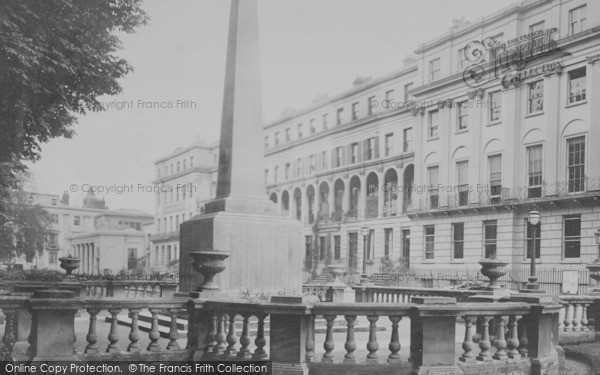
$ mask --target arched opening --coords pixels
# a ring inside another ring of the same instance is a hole
[[[334,211],[332,215],[332,220],[338,222],[342,220],[343,204],[345,185],[342,179],[337,179],[334,184]]]
[[[320,205],[318,214],[323,218],[328,218],[329,216],[329,186],[326,182],[322,182],[320,185],[319,190],[320,200],[319,198]]]
[[[300,188],[296,188],[294,191],[295,217],[297,221],[302,219],[302,194]]]
[[[360,196],[361,186],[360,178],[357,176],[353,176],[350,180],[349,186],[350,198],[350,204],[348,216],[353,218],[357,218],[358,214],[359,196]]]
[[[285,217],[286,216],[289,214],[289,194],[287,190],[284,190],[281,197],[281,203],[282,213]]]
[[[313,186],[311,185],[310,184],[307,188],[307,193],[306,191],[308,206],[308,218],[309,224],[313,224],[314,222],[315,217],[314,213],[315,207],[315,190]]]
[[[407,166],[404,170],[403,177],[403,212],[406,212],[412,209],[412,191],[414,183],[414,165],[412,164]]]
[[[379,192],[380,188],[377,173],[372,172],[367,175],[366,183],[367,191],[365,213],[365,218],[374,218],[378,217],[378,202]]]
[[[397,205],[398,197],[398,177],[397,172],[393,169],[389,169],[384,176],[384,186],[382,190],[384,194],[384,209],[383,216],[396,216],[398,204]]]
[[[270,194],[270,199],[273,203],[277,203],[278,201],[277,194],[274,192]]]

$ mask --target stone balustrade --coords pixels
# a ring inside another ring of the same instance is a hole
[[[135,359],[144,360],[272,360],[274,374],[390,373],[469,374],[493,369],[492,373],[558,374],[559,311],[565,310],[560,336],[565,332],[564,321],[569,319],[572,329],[581,325],[578,332],[585,332],[584,326],[590,330],[590,316],[584,317],[582,305],[595,303],[593,298],[558,299],[550,296],[543,298],[528,296],[521,302],[468,302],[458,302],[453,298],[443,297],[411,296],[408,302],[399,298],[367,303],[303,302],[300,297],[275,298],[270,302],[250,302],[245,300],[172,298],[150,299],[76,297],[72,291],[43,291],[0,296],[0,306],[7,317],[1,352],[4,359],[117,360]],[[74,354],[75,315],[76,311],[87,311],[84,317],[88,319],[85,349]],[[98,338],[99,316],[104,316],[109,326],[108,338]],[[178,320],[187,316],[187,344],[180,343],[181,329]],[[150,331],[142,333],[138,323],[142,313],[149,317]],[[325,334],[316,334],[315,327],[323,322]],[[164,326],[159,327],[159,318],[169,322],[166,337]],[[359,324],[367,323],[367,333],[356,330]],[[48,328],[53,332],[52,345],[48,346]],[[143,334],[148,335],[147,345],[139,345]],[[117,323],[124,315],[128,318],[126,326]],[[574,316],[579,318],[569,318],[569,306],[573,306]],[[124,331],[128,340],[123,341]]]
[[[356,294],[356,302],[374,303],[410,303],[413,297],[423,297],[427,296],[432,297],[447,297],[454,298],[460,302],[466,301],[468,297],[476,294],[478,292],[470,290],[448,289],[419,288],[411,287],[379,286],[371,285],[361,285],[353,287]]]
[[[158,297],[165,298],[172,298],[177,289],[178,285],[177,281],[152,281],[136,280],[126,281],[101,280],[97,281],[86,281],[82,282],[82,291],[80,295],[88,297],[104,297],[127,298],[154,298]]]
[[[596,341],[596,336],[599,332],[596,328],[598,323],[591,317],[598,314],[591,313],[594,309],[598,310],[600,300],[600,296],[570,295],[564,295],[560,296],[561,307],[559,313],[559,323],[558,327],[559,339],[559,343],[564,344],[577,344],[585,342],[592,342]]]

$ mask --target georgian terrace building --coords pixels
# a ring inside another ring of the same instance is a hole
[[[361,268],[363,248],[360,227],[368,227],[367,258],[374,261],[370,271],[376,271],[379,259],[386,256],[433,278],[454,278],[479,270],[478,261],[487,256],[509,261],[515,288],[527,281],[531,250],[535,248],[541,283],[561,284],[563,270],[579,270],[579,283],[587,283],[586,265],[599,254],[593,233],[600,225],[600,150],[596,147],[600,142],[600,3],[578,0],[539,0],[519,2],[471,23],[457,21],[447,33],[418,47],[413,65],[409,62],[399,71],[355,86],[350,90],[264,127],[266,155],[265,177],[269,196],[278,204],[282,212],[305,222],[307,244],[316,245],[320,260],[345,263],[352,269]],[[541,211],[541,223],[534,227],[526,222],[530,210]]]

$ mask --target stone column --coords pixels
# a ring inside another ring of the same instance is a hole
[[[305,184],[302,185],[305,185],[301,187],[301,209],[302,215],[301,220],[304,225],[308,225],[308,200],[306,192],[307,189]]]
[[[342,198],[342,211],[345,212],[349,211],[350,203],[349,182],[349,178],[343,178],[342,180],[344,184],[344,192]]]
[[[82,300],[74,297],[73,292],[57,290],[43,290],[34,292],[33,297],[29,302],[32,318],[32,326],[29,340],[31,344],[28,355],[35,361],[79,361],[78,357],[74,353],[75,334],[74,325],[74,317],[77,310],[83,307]]]
[[[383,187],[385,183],[383,167],[379,167],[376,173],[378,177],[379,186],[377,187],[378,189],[378,208],[377,217],[383,217],[383,212],[385,204],[385,193]]]
[[[588,86],[586,91],[588,106],[591,112],[590,116],[589,133],[589,139],[588,144],[590,145],[588,153],[588,160],[590,160],[588,168],[588,175],[592,178],[600,178],[600,163],[596,162],[600,159],[600,147],[596,146],[600,144],[600,107],[599,103],[600,97],[600,53],[592,56],[587,57],[588,66],[587,67],[589,77],[587,81]]]
[[[413,297],[412,302],[418,305],[416,310],[411,314],[411,340],[410,357],[418,375],[433,374],[450,374],[462,375],[463,371],[456,364],[458,356],[456,352],[456,318],[459,313],[455,298],[439,297]],[[440,305],[444,305],[445,310],[426,311],[430,309],[420,309],[421,305]]]
[[[358,198],[357,217],[357,218],[361,217],[364,218],[366,213],[366,198],[368,194],[368,188],[366,185],[366,176],[364,172],[359,173],[360,185],[360,189]]]

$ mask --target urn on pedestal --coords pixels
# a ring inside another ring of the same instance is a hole
[[[197,288],[197,292],[206,291],[218,291],[220,288],[214,280],[215,275],[224,271],[226,267],[225,265],[225,261],[229,256],[229,254],[224,252],[213,250],[195,250],[188,253],[193,260],[193,268],[203,276],[203,285]]]
[[[73,279],[75,278],[72,274],[73,271],[78,268],[81,260],[70,255],[68,256],[59,258],[60,266],[62,268],[66,271],[66,275],[65,279]]]

